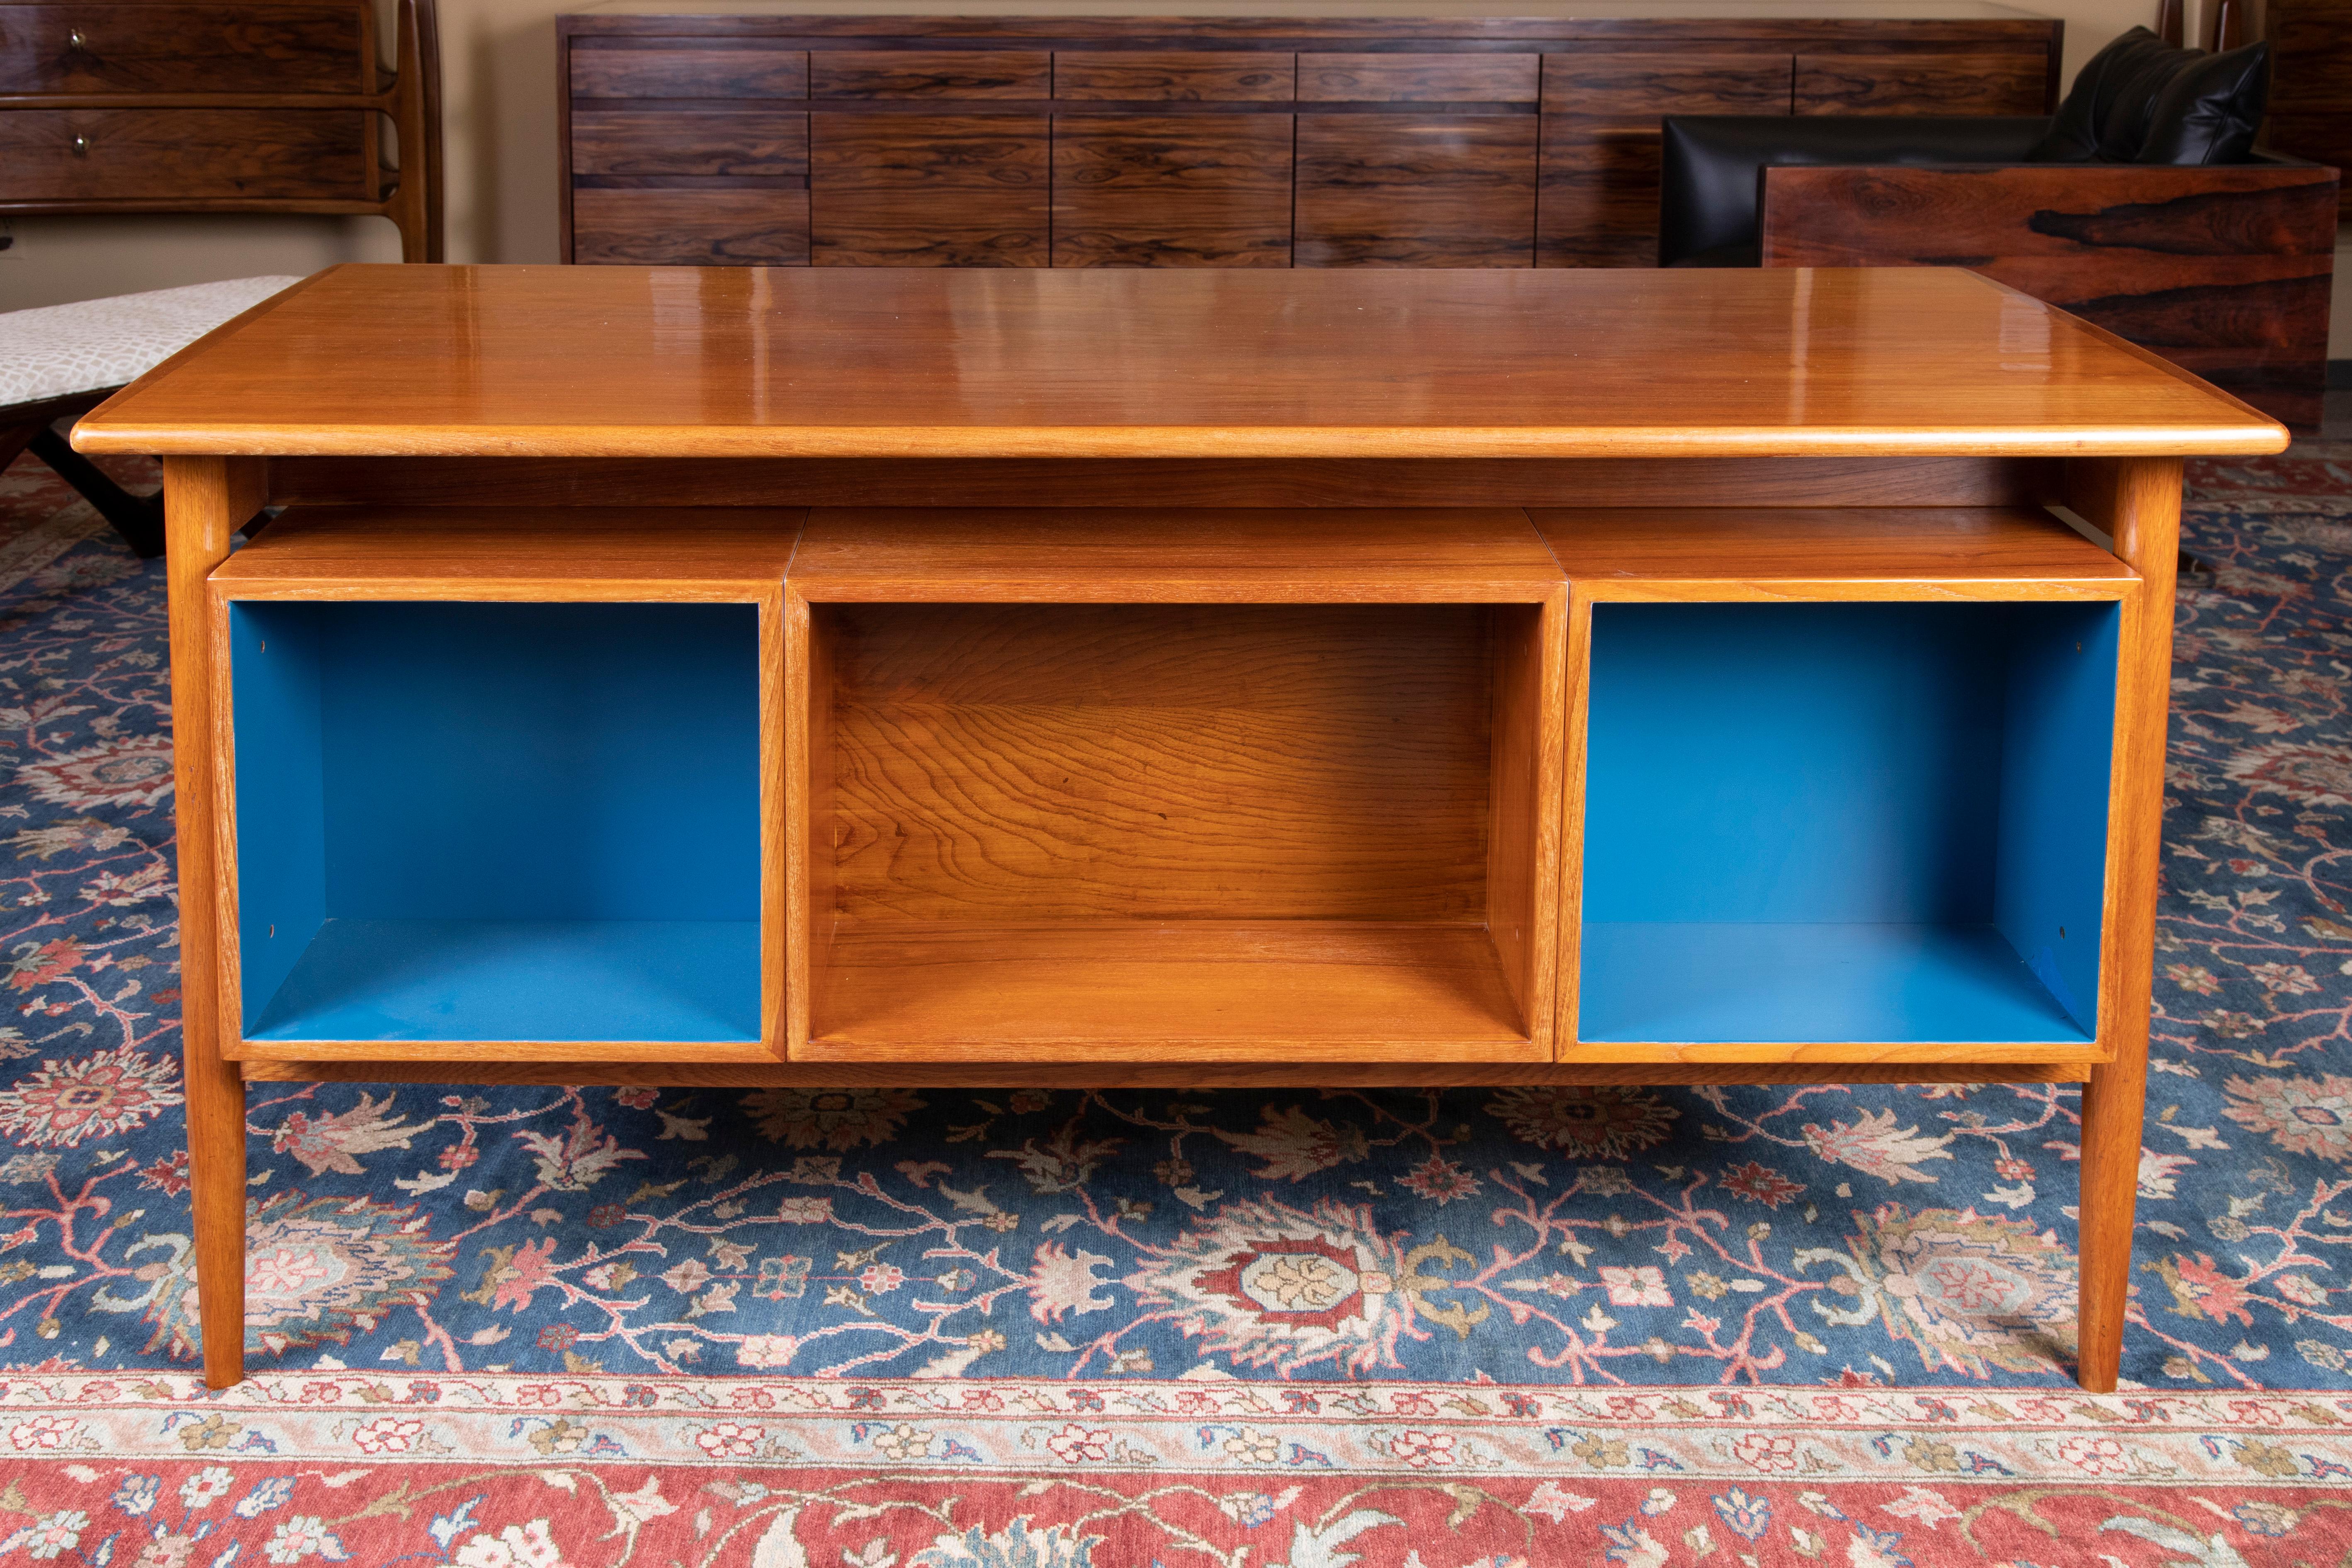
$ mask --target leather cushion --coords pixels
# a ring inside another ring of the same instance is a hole
[[[2051,124],[2050,132],[2025,155],[2028,162],[2088,162],[2100,155],[2102,142],[2115,121],[2117,102],[2127,87],[2137,85],[2152,72],[2161,72],[2137,104],[2143,113],[2152,107],[2154,93],[2170,79],[2169,75],[2195,53],[2166,43],[2146,26],[2134,26],[2097,53],[2082,68]]]
[[[2139,163],[2189,166],[2234,164],[2247,160],[2266,110],[2270,74],[2270,49],[2264,41],[2220,54],[2201,56],[2171,79],[2153,104],[2146,134],[2135,158]]]

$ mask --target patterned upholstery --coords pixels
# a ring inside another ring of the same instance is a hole
[[[123,384],[252,306],[301,279],[293,276],[264,276],[181,287],[62,305],[0,313],[0,409]]]

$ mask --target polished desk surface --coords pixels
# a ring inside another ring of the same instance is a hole
[[[959,0],[952,12],[958,18],[1167,18],[1178,23],[1207,16],[1273,21],[1388,17],[1496,20],[1525,23],[1535,28],[1552,22],[1612,22],[1634,26],[1659,20],[1810,21],[1823,19],[2047,21],[2047,14],[1987,0]],[[940,0],[593,0],[576,7],[576,13],[598,16],[836,17],[940,16]]]
[[[1960,270],[1310,270],[793,269],[339,266],[276,298],[135,383],[80,424],[74,441],[83,451],[222,456],[469,456],[733,458],[1618,458],[1805,456],[2252,454],[2284,449],[2284,428],[2191,377],[2044,304]]]

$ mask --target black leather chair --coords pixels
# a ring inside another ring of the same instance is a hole
[[[2317,165],[2252,152],[2268,94],[2268,44],[2216,54],[2179,48],[2136,28],[2085,65],[2055,117],[1670,117],[1664,120],[1660,262],[1666,267],[1964,265],[2070,310],[2178,363],[2291,423],[2315,423],[2324,389],[2337,174]]]

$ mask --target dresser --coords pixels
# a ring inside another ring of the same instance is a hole
[[[981,0],[954,16],[898,14],[877,4],[730,5],[697,0],[616,0],[558,20],[564,166],[564,257],[575,262],[778,266],[1403,267],[1650,266],[1655,259],[1659,118],[1664,114],[2043,113],[2054,103],[2063,23],[1993,4],[1741,4],[1457,6],[1366,20],[1361,0],[1192,6],[1172,20],[1156,0],[1091,5],[1078,16]]]
[[[375,11],[368,0],[241,0],[236,4],[182,4],[147,0],[0,0],[0,214],[289,213],[383,216],[400,228],[404,261],[442,258],[437,50],[432,0],[401,0],[394,24],[395,70],[382,69]]]

